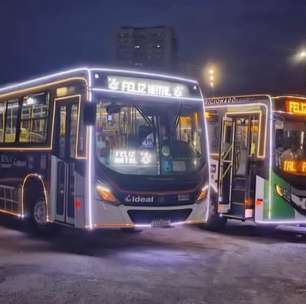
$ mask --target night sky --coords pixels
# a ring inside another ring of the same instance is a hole
[[[223,77],[215,91],[219,94],[266,93],[306,93],[306,64],[297,64],[292,61],[292,57],[306,42],[306,0],[150,0],[0,0],[0,32],[1,36],[0,59],[0,84],[14,82],[69,67],[90,64],[110,65],[114,56],[114,36],[120,25],[143,26],[167,25],[175,27],[179,46],[179,59],[202,67],[209,61],[219,63]]]

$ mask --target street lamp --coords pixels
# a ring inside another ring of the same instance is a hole
[[[215,71],[212,67],[209,71],[209,79],[210,87],[213,88],[215,84]]]
[[[306,61],[306,48],[301,48],[300,51],[295,54],[294,59],[295,64],[299,66],[301,68],[299,69],[304,69],[302,78],[303,80],[303,91],[306,83],[305,75]]]
[[[302,62],[306,61],[306,49],[304,49],[300,50],[297,54],[296,52],[295,58],[297,62]]]
[[[300,56],[301,59],[305,59],[306,57],[306,50],[302,50],[304,51],[301,51]]]
[[[219,78],[219,71],[217,70],[215,65],[209,64],[208,66],[207,64],[203,71],[203,77],[204,81],[209,88],[212,95],[213,93],[214,95],[214,91]]]

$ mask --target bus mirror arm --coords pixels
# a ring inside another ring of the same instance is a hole
[[[92,102],[86,102],[84,108],[84,121],[85,125],[95,125],[96,119],[96,104]]]

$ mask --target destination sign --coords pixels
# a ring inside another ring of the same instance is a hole
[[[290,100],[286,102],[286,111],[289,113],[302,115],[306,115],[306,102],[304,102],[297,100]]]
[[[283,169],[283,171],[293,174],[302,175],[306,175],[306,161],[289,160],[285,160],[282,167]]]
[[[129,77],[117,76],[107,76],[107,86],[109,90],[123,92],[134,94],[147,96],[166,97],[178,98],[190,96],[188,87],[186,85],[178,83],[174,83],[166,81],[157,80],[140,78]]]

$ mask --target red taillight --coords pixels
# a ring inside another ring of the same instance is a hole
[[[80,199],[76,199],[74,203],[75,207],[75,209],[80,209],[81,207],[81,200]]]

